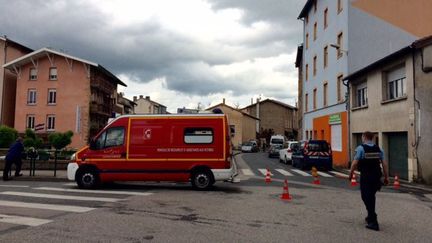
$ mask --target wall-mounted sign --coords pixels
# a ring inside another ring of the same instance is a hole
[[[339,114],[332,114],[334,115],[330,115],[329,118],[329,124],[340,124],[341,122],[341,115]]]

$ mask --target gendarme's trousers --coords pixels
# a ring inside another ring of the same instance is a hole
[[[15,171],[15,175],[16,175],[20,174],[22,165],[22,163],[21,159],[19,159],[15,161],[10,160],[6,160],[3,172],[3,178],[8,178],[9,173],[11,169],[12,164],[15,163],[16,168]]]
[[[381,174],[382,173],[376,174],[378,173],[367,174],[369,173],[364,173],[362,172],[360,180],[360,183],[361,197],[367,210],[368,214],[367,218],[368,222],[377,222],[377,215],[375,211],[376,197],[376,192],[380,189],[381,185],[381,180],[380,182]]]

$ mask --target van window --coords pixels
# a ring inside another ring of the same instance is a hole
[[[114,127],[108,129],[104,132],[101,135],[97,140],[96,143],[96,149],[101,149],[105,148],[110,147],[120,146],[124,144],[124,128],[122,127]]]
[[[184,142],[187,144],[209,144],[213,143],[213,129],[209,128],[186,128],[184,131]]]
[[[310,151],[325,152],[329,151],[329,148],[327,143],[325,142],[315,142],[313,143],[309,143],[308,146],[308,150]]]
[[[273,138],[272,140],[271,138],[271,143],[274,144],[283,144],[284,142],[284,140],[283,139]]]

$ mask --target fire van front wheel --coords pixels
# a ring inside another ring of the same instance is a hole
[[[213,185],[214,181],[213,176],[211,172],[207,170],[199,170],[201,171],[194,172],[192,175],[191,182],[193,187],[198,190],[205,190],[210,189]]]
[[[76,180],[79,188],[84,189],[91,189],[96,188],[99,184],[99,176],[97,172],[95,170],[91,169],[87,169],[80,171],[77,173],[77,177]]]

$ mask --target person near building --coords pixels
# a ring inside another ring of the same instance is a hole
[[[376,192],[380,190],[383,183],[386,185],[388,184],[388,167],[387,163],[384,159],[384,152],[373,142],[374,134],[368,131],[367,131],[362,134],[362,144],[356,148],[355,152],[356,152],[354,159],[351,166],[349,180],[351,180],[356,169],[360,172],[360,184],[361,196],[367,211],[368,215],[365,219],[366,223],[366,228],[373,230],[379,231],[379,226],[375,210],[376,196]],[[384,173],[384,182],[380,181]]]
[[[16,168],[15,169],[15,177],[18,177],[24,175],[19,172],[21,172],[22,160],[21,161],[22,152],[24,151],[23,140],[21,137],[18,137],[15,143],[12,144],[5,158],[5,164],[3,172],[3,180],[5,181],[10,180],[8,176],[11,169],[12,164],[15,164]]]

